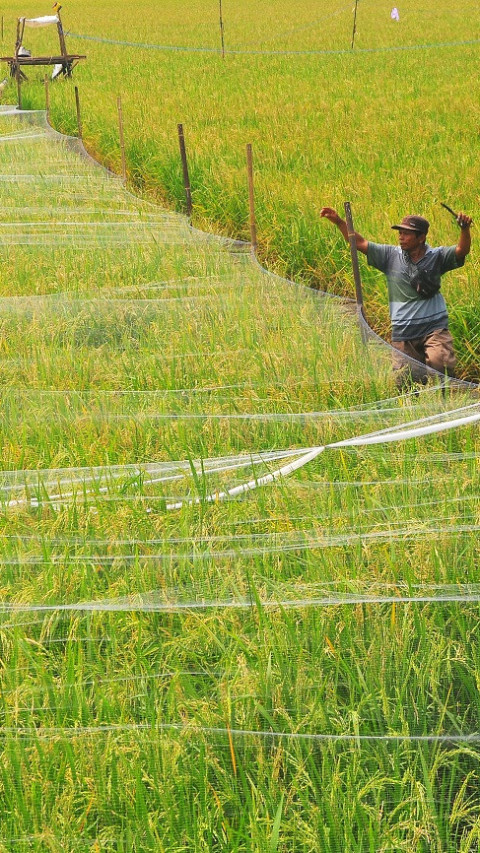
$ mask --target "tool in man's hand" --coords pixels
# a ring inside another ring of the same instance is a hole
[[[444,208],[454,217],[457,224],[461,224],[458,222],[459,218],[459,214],[458,214],[450,207],[445,203],[441,202],[440,201],[440,205]],[[463,227],[465,226],[460,226]]]

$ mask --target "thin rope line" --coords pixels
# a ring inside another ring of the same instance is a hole
[[[448,743],[480,743],[480,732],[465,734],[427,734],[423,735],[407,734],[386,734],[367,735],[358,733],[336,734],[300,732],[287,732],[268,730],[241,729],[167,723],[125,723],[121,724],[107,724],[94,726],[54,727],[1,727],[0,737],[6,738],[15,734],[18,738],[48,739],[57,737],[68,737],[72,738],[111,733],[149,732],[153,735],[168,731],[176,731],[186,734],[205,734],[241,737],[252,737],[262,739],[283,739],[326,742],[415,742]]]
[[[269,50],[225,49],[225,54],[236,55],[281,56],[338,55],[346,55],[350,56],[367,53],[431,49],[443,47],[471,46],[480,44],[480,39],[431,43],[413,45],[382,46],[370,48],[340,49]],[[74,38],[110,45],[162,51],[222,54],[222,49],[214,47],[204,47],[163,45],[125,41],[99,37],[76,33],[69,31],[68,35]]]

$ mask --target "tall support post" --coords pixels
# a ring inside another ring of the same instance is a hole
[[[60,49],[62,57],[67,57],[67,52],[64,32],[62,23],[59,11],[57,11],[57,16],[58,20],[57,25],[58,35],[59,37]]]
[[[17,74],[16,81],[17,79],[17,91],[18,109],[21,110],[22,108],[22,100],[21,85],[22,81],[20,71],[20,69],[18,69]]]
[[[222,55],[223,60],[225,57],[224,28],[223,17],[222,4],[222,0],[219,0],[219,11],[220,31]]]
[[[353,272],[354,277],[357,308],[363,316],[363,297],[357,249],[355,232],[350,202],[344,202],[345,216],[347,227],[348,239],[350,247]]]
[[[75,86],[75,92],[76,108],[77,120],[78,134],[79,138],[83,140],[83,132],[81,116],[80,101],[78,88],[79,87]]]
[[[252,145],[247,143],[246,150],[249,200],[249,217],[250,227],[251,243],[253,251],[256,252],[257,248],[257,243],[256,220],[255,215],[254,192],[253,167],[253,158]]]
[[[23,38],[25,27],[25,18],[19,18],[17,21],[16,44],[15,47],[15,58],[18,59],[19,51],[22,46]]]
[[[127,182],[126,157],[125,146],[124,130],[123,113],[121,97],[122,96],[118,95],[117,100],[118,123],[119,127],[119,137],[121,152],[122,174],[122,179],[125,186]]]
[[[182,164],[183,176],[186,200],[186,210],[188,218],[191,219],[193,207],[189,174],[183,127],[183,125],[178,123],[178,131],[179,145]]]
[[[358,0],[355,0],[354,15],[352,34],[351,44],[351,48],[353,51],[354,46],[356,31],[357,10],[358,6]]]
[[[47,121],[49,121],[50,109],[49,83],[47,74],[44,76],[45,96],[45,106]]]

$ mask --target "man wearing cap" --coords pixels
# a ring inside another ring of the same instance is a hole
[[[461,213],[456,217],[461,232],[456,246],[431,248],[425,241],[430,222],[418,215],[405,216],[399,225],[393,225],[399,236],[399,246],[379,244],[368,241],[359,234],[355,233],[357,249],[367,256],[368,264],[384,273],[387,279],[392,330],[392,345],[398,351],[442,373],[454,376],[455,356],[452,337],[448,328],[448,316],[444,298],[440,291],[440,279],[444,273],[462,266],[471,246],[471,217]],[[348,242],[347,224],[333,208],[324,207],[319,214],[336,225]],[[401,357],[393,365],[397,370],[404,366]]]

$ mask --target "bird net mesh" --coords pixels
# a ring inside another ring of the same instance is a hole
[[[1,470],[0,733],[0,850],[474,850],[479,837],[479,666],[480,586],[477,579],[479,512],[477,401],[474,388],[432,380],[408,393],[396,393],[389,348],[360,326],[349,303],[279,278],[260,268],[246,245],[198,232],[184,218],[131,195],[119,180],[88,157],[80,142],[53,132],[42,113],[5,108],[0,115],[1,278],[0,283]]]

